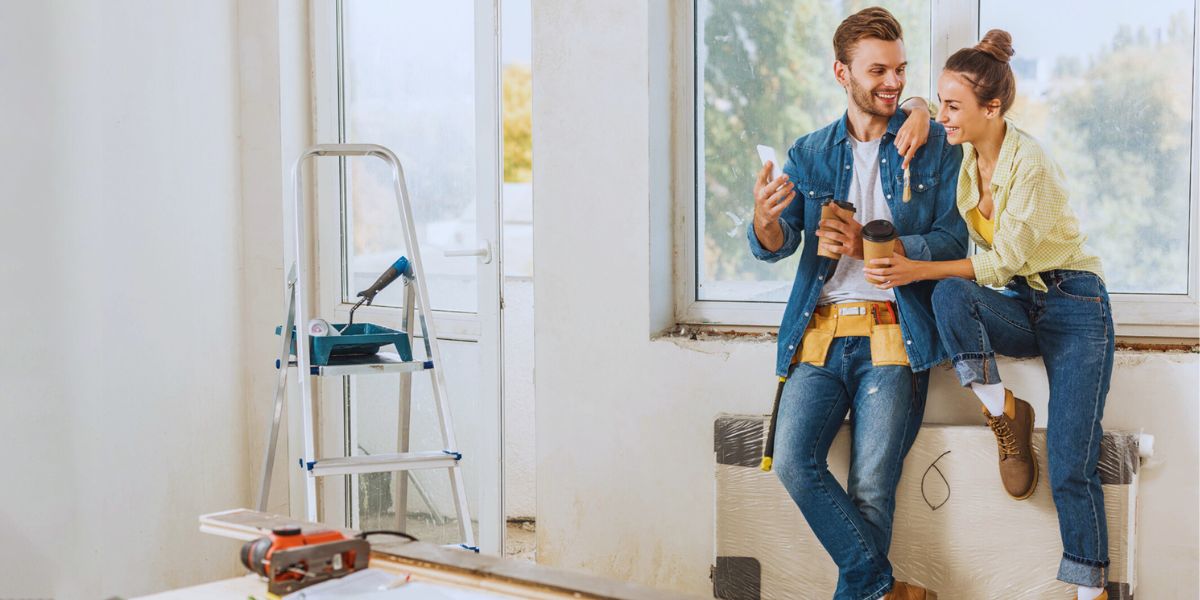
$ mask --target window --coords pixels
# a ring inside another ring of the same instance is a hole
[[[1197,212],[1195,0],[1166,0],[1134,7],[1117,1],[1044,3],[1029,0],[958,3],[947,0],[895,0],[879,3],[896,15],[904,28],[909,70],[905,94],[934,98],[937,73],[951,51],[974,44],[987,29],[1002,28],[1013,34],[1019,97],[1010,117],[1040,140],[1069,175],[1074,209],[1089,240],[1089,249],[1102,257],[1120,334],[1195,336],[1197,321]],[[836,119],[845,108],[844,93],[832,79],[832,33],[842,18],[875,2],[697,0],[682,30],[689,33],[693,61],[682,80],[677,126],[695,135],[680,135],[694,159],[691,172],[680,174],[680,205],[691,219],[681,234],[677,313],[680,322],[777,326],[793,281],[798,255],[771,265],[753,258],[744,235],[753,215],[751,188],[760,165],[753,147],[765,143],[784,153],[796,138]],[[1046,22],[1073,23],[1069,29],[1043,27]]]
[[[342,138],[349,141],[372,140],[393,149],[405,166],[433,306],[439,310],[473,313],[477,308],[477,264],[473,259],[446,258],[444,251],[467,247],[475,242],[476,184],[475,159],[475,30],[460,24],[474,22],[474,7],[472,2],[447,2],[435,9],[417,10],[412,6],[377,0],[346,2],[341,15],[344,34],[343,113]],[[355,292],[367,288],[404,250],[399,243],[401,224],[391,192],[391,173],[381,161],[347,161],[345,244],[344,297],[353,303]],[[376,306],[401,306],[402,287],[394,286],[381,292]]]

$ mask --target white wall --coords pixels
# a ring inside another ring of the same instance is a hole
[[[242,250],[236,5],[234,1],[0,2],[0,115],[0,185],[4,186],[0,206],[0,314],[5,322],[0,365],[0,454],[4,460],[0,494],[0,597],[94,598],[132,595],[236,574],[236,557],[227,542],[197,532],[196,514],[244,505],[250,496],[242,383]]]
[[[535,287],[538,561],[686,592],[711,594],[708,569],[713,557],[713,417],[720,412],[766,413],[773,397],[773,342],[686,342],[653,338],[669,293],[670,243],[664,244],[667,165],[665,131],[650,115],[661,117],[662,85],[660,51],[668,36],[650,25],[665,19],[662,3],[534,0],[534,146],[539,150],[535,167]],[[1195,597],[1200,546],[1197,540],[1198,464],[1198,360],[1196,354],[1143,354],[1123,352],[1118,358],[1104,425],[1113,429],[1143,429],[1158,436],[1157,457],[1143,472],[1138,547],[1140,597],[1163,599]],[[979,424],[978,407],[956,385],[947,368],[935,370],[926,422]],[[1045,375],[1037,361],[1003,362],[1005,379],[1045,415]]]

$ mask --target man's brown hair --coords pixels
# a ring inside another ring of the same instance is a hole
[[[862,10],[846,18],[838,27],[834,34],[833,45],[836,59],[844,64],[849,65],[851,60],[851,52],[859,40],[871,38],[887,41],[902,40],[902,29],[899,23],[891,13],[882,7],[871,7]]]

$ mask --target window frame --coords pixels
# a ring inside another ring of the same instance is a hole
[[[785,302],[698,300],[699,258],[697,243],[702,234],[696,230],[701,198],[701,184],[697,176],[703,161],[703,148],[700,134],[697,80],[697,0],[682,1],[673,21],[673,51],[678,58],[674,61],[672,131],[674,163],[673,196],[675,255],[674,299],[676,322],[681,325],[735,327],[778,328],[785,306]],[[1200,82],[1200,2],[1194,1],[1191,149],[1187,294],[1152,294],[1112,293],[1110,297],[1117,336],[1143,337],[1200,338],[1200,227],[1197,222],[1200,209]],[[952,51],[975,44],[980,33],[980,9],[978,1],[930,0],[930,58],[933,71],[946,60]],[[935,89],[909,91],[935,98]],[[931,78],[931,88],[936,85],[936,78]]]

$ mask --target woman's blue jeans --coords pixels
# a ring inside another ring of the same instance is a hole
[[[927,372],[913,373],[908,366],[872,366],[869,337],[845,337],[833,339],[823,368],[800,362],[794,366],[784,386],[776,422],[774,469],[813,531],[840,570],[835,600],[873,600],[883,597],[892,587],[892,567],[887,557],[890,544],[896,491],[903,461],[914,440],[922,420],[928,381]],[[850,416],[851,456],[847,490],[843,489],[828,470],[827,457],[829,449],[848,412]]]
[[[1102,431],[1101,421],[1112,372],[1114,353],[1114,331],[1109,300],[1102,278],[1086,271],[1056,270],[1040,274],[1049,291],[1035,291],[1020,277],[1001,292],[958,277],[938,282],[933,294],[933,305],[939,333],[962,385],[1000,383],[995,354],[1017,357],[1043,356],[1049,383],[1047,446],[1051,489],[1058,515],[1063,551],[1058,578],[1067,583],[1096,587],[1105,586],[1109,561],[1104,501],[1098,467]]]

